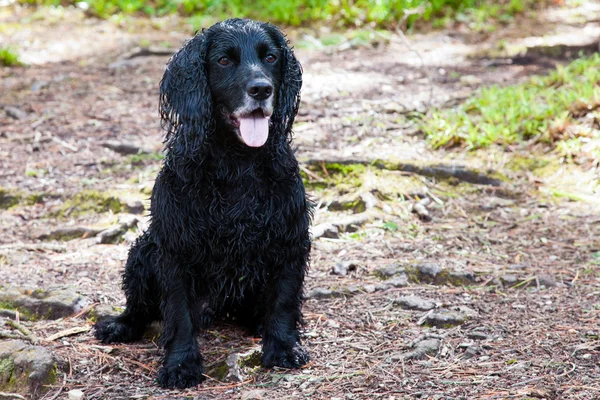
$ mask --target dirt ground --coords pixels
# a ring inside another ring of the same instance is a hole
[[[302,371],[256,369],[246,374],[244,382],[219,381],[212,376],[200,387],[183,391],[163,391],[153,382],[162,355],[153,338],[133,345],[101,346],[90,332],[42,343],[60,357],[62,369],[58,380],[42,398],[66,399],[68,390],[81,389],[88,399],[236,399],[240,398],[383,399],[600,399],[600,170],[597,164],[563,164],[547,149],[525,146],[468,153],[460,149],[432,150],[418,130],[413,116],[435,106],[456,104],[483,85],[515,83],[567,60],[572,54],[520,53],[527,62],[508,62],[512,57],[489,56],[501,41],[524,47],[563,41],[575,49],[588,38],[600,37],[600,3],[583,1],[579,7],[546,10],[535,22],[519,21],[492,34],[476,34],[460,29],[409,36],[410,45],[398,36],[388,40],[374,40],[373,46],[340,46],[296,51],[304,67],[303,101],[295,132],[309,192],[317,204],[315,226],[331,222],[339,233],[315,239],[310,273],[306,285],[304,341],[313,359]],[[127,202],[139,200],[145,205],[159,166],[162,137],[157,116],[157,87],[170,51],[190,35],[175,20],[121,22],[89,20],[74,10],[56,13],[0,8],[5,42],[18,44],[28,67],[0,68],[0,189],[0,285],[32,288],[74,287],[93,304],[125,305],[119,279],[131,240],[146,226],[144,216],[116,243],[100,244],[93,234],[83,233],[71,240],[42,237],[64,227],[108,228],[124,216]],[[256,347],[256,341],[239,328],[222,322],[199,337],[207,365],[216,365],[232,353]],[[81,314],[66,319],[22,322],[42,339],[69,327],[90,327],[94,321]],[[498,184],[476,184],[461,176],[422,172],[441,163],[500,178]],[[375,158],[422,166],[418,173],[371,165],[345,168],[337,161],[351,159],[366,163]],[[105,147],[110,140],[149,150],[148,155],[124,155]],[[433,304],[420,310],[404,309],[401,298],[414,295]],[[464,317],[459,323],[437,323],[431,316],[454,313]],[[410,354],[427,341],[434,349],[417,358]],[[156,49],[157,54],[145,55],[134,48],[141,45]],[[299,40],[305,32],[290,32],[291,39]],[[422,204],[430,216],[413,212]],[[118,207],[104,202],[116,198]]]

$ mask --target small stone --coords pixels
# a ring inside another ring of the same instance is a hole
[[[374,208],[378,203],[380,201],[370,192],[365,192],[361,194],[360,193],[360,197],[363,202],[364,202],[365,208],[367,210]]]
[[[479,332],[475,331],[473,332],[469,332],[467,335],[468,338],[476,340],[485,340],[489,338],[490,337],[486,334],[482,332]]]
[[[394,299],[394,304],[398,304],[401,308],[409,310],[415,310],[428,311],[432,309],[436,306],[434,302],[420,298],[416,296],[402,296],[395,300]]]
[[[543,285],[547,287],[547,288],[556,286],[556,283],[552,276],[548,274],[541,274],[539,275],[538,276],[538,281],[540,285]]]
[[[323,299],[343,296],[343,293],[329,289],[325,288],[319,288],[319,287],[311,290],[306,297],[308,298],[315,299]]]
[[[354,261],[343,261],[345,262],[340,262],[336,263],[332,269],[332,274],[337,275],[345,276],[347,275],[349,271],[356,271],[358,264],[359,266],[358,262]]]
[[[96,238],[98,244],[107,244],[114,243],[124,232],[121,226],[113,227],[105,230],[99,233]]]
[[[324,223],[312,227],[311,230],[312,238],[315,239],[322,237],[327,238],[338,239],[339,235],[338,228],[334,225],[330,223]]]
[[[127,202],[126,201],[124,208],[126,212],[133,214],[141,214],[144,212],[145,208],[143,202],[139,200],[131,200]]]
[[[366,284],[368,285],[364,285],[363,287],[366,293],[374,293],[376,290],[376,286],[372,284]]]
[[[427,355],[435,353],[439,350],[441,343],[441,339],[429,339],[423,340],[414,345],[414,350],[404,355],[404,359],[423,359]]]
[[[31,87],[31,91],[36,92],[48,86],[48,82],[43,80],[38,80],[34,81]]]
[[[523,270],[527,268],[528,267],[524,264],[510,264],[508,268],[514,270]]]
[[[477,312],[465,306],[459,306],[450,310],[446,309],[438,310],[426,314],[419,322],[419,324],[423,324],[428,326],[432,326],[445,329],[460,325],[470,319],[477,316]]]
[[[500,279],[504,285],[514,285],[518,283],[520,281],[519,280],[516,275],[512,274],[508,274],[501,276]]]
[[[382,279],[388,279],[396,275],[403,274],[405,273],[405,268],[399,264],[391,264],[379,269],[374,273]]]
[[[16,107],[10,106],[6,106],[5,105],[4,110],[8,116],[14,119],[20,120],[26,118],[28,114],[25,112]]]
[[[402,274],[400,275],[392,278],[384,282],[387,284],[395,288],[404,287],[408,285],[408,278],[406,274]]]
[[[106,304],[98,304],[91,309],[86,315],[86,317],[95,319],[96,321],[100,321],[110,317],[114,317],[118,316],[121,312],[113,306]]]
[[[396,102],[386,102],[383,108],[384,112],[389,113],[402,113],[406,111],[405,107]]]
[[[424,263],[416,266],[416,267],[420,274],[429,276],[433,278],[435,278],[438,274],[442,272],[443,268],[438,264],[432,263]]]
[[[464,85],[471,86],[477,86],[479,85],[483,82],[480,78],[473,75],[464,75],[460,77],[460,83]]]
[[[83,400],[85,395],[83,391],[76,389],[74,390],[70,390],[68,393],[68,400]]]
[[[264,399],[265,390],[264,392],[264,390],[254,389],[256,390],[243,391],[241,394],[241,400],[260,400]]]

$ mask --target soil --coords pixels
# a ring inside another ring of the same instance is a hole
[[[551,9],[537,15],[537,22],[518,21],[484,37],[461,28],[410,36],[407,42],[398,36],[371,46],[297,50],[304,69],[303,101],[295,132],[308,190],[317,204],[314,225],[362,215],[365,220],[333,238],[316,238],[305,292],[326,289],[306,300],[304,340],[313,360],[300,371],[258,369],[241,382],[223,382],[210,378],[200,387],[182,391],[161,390],[154,380],[163,353],[152,336],[137,344],[102,346],[89,331],[43,344],[62,359],[60,378],[47,392],[44,399],[66,398],[68,390],[81,389],[88,399],[233,399],[244,398],[385,399],[412,398],[435,399],[595,399],[600,397],[600,171],[597,164],[562,164],[548,149],[524,146],[467,153],[460,149],[432,150],[418,130],[413,116],[432,107],[456,104],[483,85],[517,83],[573,56],[568,54],[534,55],[525,63],[509,62],[514,55],[490,56],[501,40],[519,46],[541,38],[597,38],[600,16],[599,2],[581,2],[579,8]],[[157,89],[168,55],[134,55],[139,44],[175,50],[189,34],[173,19],[115,22],[83,18],[80,11],[67,9],[51,14],[12,6],[0,12],[6,42],[18,45],[28,67],[0,68],[0,284],[8,286],[44,288],[71,286],[95,303],[124,307],[120,277],[131,239],[145,227],[144,218],[118,243],[102,244],[85,233],[73,240],[39,240],[56,229],[80,226],[101,228],[114,226],[130,201],[141,200],[145,205],[160,163],[163,134],[157,117]],[[347,170],[345,177],[331,160],[376,158],[426,166],[444,163],[502,177],[500,186],[468,183],[457,177],[418,174],[369,166]],[[237,326],[221,323],[199,336],[207,365],[218,363],[232,353],[253,347],[257,342]],[[438,311],[469,307],[469,318],[454,326],[432,326],[425,322],[433,311],[405,310],[393,300],[411,295],[432,301]],[[418,274],[407,273],[408,285],[382,280],[378,270],[396,265],[408,271],[424,264],[470,277],[465,281],[448,278],[429,280]],[[94,324],[81,314],[55,321],[23,321],[38,337],[45,338],[63,329]],[[122,155],[102,145],[107,141],[132,144],[151,152],[145,155]],[[418,343],[437,338],[439,346],[419,360],[406,357]],[[331,273],[338,263],[353,265],[345,276]],[[414,212],[422,198],[429,217]],[[15,119],[11,106],[22,112]],[[362,201],[369,192],[374,202]]]

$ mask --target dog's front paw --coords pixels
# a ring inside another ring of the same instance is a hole
[[[141,335],[139,330],[123,322],[118,318],[110,318],[97,323],[94,326],[96,338],[104,343],[125,342],[130,342],[139,339]]]
[[[165,362],[158,373],[157,380],[159,385],[164,388],[175,389],[173,388],[181,389],[196,386],[204,380],[202,362],[202,357],[198,351],[193,353],[186,353],[178,355],[171,355]]]
[[[298,343],[297,343],[291,347],[279,346],[266,344],[263,348],[262,362],[263,366],[268,367],[278,366],[279,367],[291,369],[299,368],[306,364],[310,359],[309,352]]]

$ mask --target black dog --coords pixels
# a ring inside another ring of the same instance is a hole
[[[202,360],[195,334],[210,325],[216,315],[228,314],[262,334],[262,365],[298,368],[309,361],[308,353],[300,346],[298,328],[302,321],[301,310],[303,283],[309,260],[311,210],[291,146],[291,129],[299,104],[302,71],[285,38],[275,26],[248,20],[232,19],[217,24],[196,35],[170,60],[160,86],[160,112],[166,135],[166,155],[163,167],[156,180],[151,199],[151,223],[148,230],[131,248],[123,279],[127,305],[124,314],[96,324],[96,337],[106,343],[135,341],[141,337],[147,324],[157,318],[165,321],[161,341],[165,348],[164,364],[158,374],[158,384],[168,388],[183,388],[196,385],[203,380]]]

